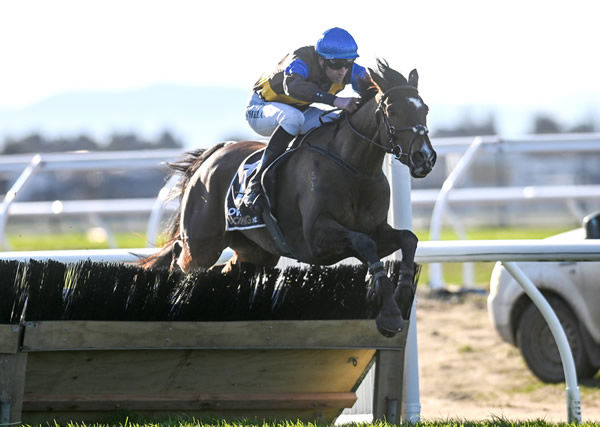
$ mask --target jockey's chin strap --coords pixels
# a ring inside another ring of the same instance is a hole
[[[408,157],[408,162],[410,162],[409,154],[414,143],[418,136],[423,137],[429,133],[427,126],[420,124],[403,128],[396,128],[390,122],[389,118],[384,109],[384,102],[389,96],[390,92],[397,90],[410,90],[418,93],[416,87],[409,85],[400,85],[391,88],[383,93],[378,103],[376,114],[381,113],[384,126],[388,142],[388,145],[383,145],[375,141],[379,132],[379,127],[372,139],[363,134],[354,127],[350,120],[349,115],[345,115],[347,123],[352,131],[363,140],[379,148],[385,152],[393,155],[398,161],[403,157]],[[404,152],[401,145],[394,143],[399,134],[408,131],[413,133],[412,137],[409,143],[408,152]]]

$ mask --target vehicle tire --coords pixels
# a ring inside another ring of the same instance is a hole
[[[540,380],[550,383],[564,382],[564,373],[558,349],[552,334],[546,322],[536,306],[531,302],[523,312],[519,322],[516,336],[517,344],[525,361],[529,368]],[[582,379],[592,377],[596,371],[590,362],[584,347],[582,336],[579,329],[579,322],[568,306],[558,297],[551,296],[546,299],[553,308],[562,325],[571,348],[578,377]]]

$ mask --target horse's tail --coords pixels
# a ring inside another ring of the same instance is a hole
[[[140,259],[138,263],[141,267],[146,269],[159,268],[171,268],[173,264],[175,256],[175,249],[178,241],[179,231],[179,217],[178,213],[174,216],[173,216],[170,222],[171,223],[167,231],[167,241],[158,252],[145,258]]]
[[[172,191],[170,195],[172,199],[178,198],[181,200],[184,191],[193,175],[207,158],[211,156],[214,152],[223,147],[228,142],[223,142],[213,146],[208,149],[200,149],[184,153],[184,158],[178,161],[168,163],[168,165],[173,171],[172,175],[180,172],[183,176],[179,183]],[[174,256],[178,256],[178,247],[177,243],[179,239],[180,229],[180,215],[181,203],[179,209],[174,213],[169,222],[170,224],[165,234],[167,241],[163,246],[160,251],[155,254],[140,260],[139,265],[146,269],[155,268],[171,268]]]
[[[169,162],[168,166],[174,171],[173,174],[177,173],[181,173],[183,177],[173,191],[171,195],[172,199],[181,197],[190,180],[194,174],[204,162],[208,158],[216,151],[222,148],[228,142],[222,142],[207,149],[200,149],[188,152],[185,153],[184,158],[175,162]],[[179,216],[178,211],[175,215]]]

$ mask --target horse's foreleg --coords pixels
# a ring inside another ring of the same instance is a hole
[[[415,276],[417,267],[414,261],[418,240],[415,234],[409,230],[398,230],[393,228],[387,224],[378,228],[374,236],[376,242],[378,247],[380,256],[384,257],[394,252],[399,249],[402,251],[402,258],[400,270],[400,275],[394,296],[402,312],[404,318],[408,319],[414,298],[416,289]]]
[[[384,224],[377,229],[373,236],[378,248],[378,255],[383,258],[400,249],[402,253],[402,260],[401,262],[402,270],[413,275],[414,269],[414,261],[418,240],[415,234],[409,230],[399,230],[392,228],[389,224]]]
[[[316,223],[305,235],[310,242],[312,255],[318,258],[326,254],[336,253],[340,255],[346,254],[350,251],[360,260],[367,265],[375,281],[375,289],[377,297],[380,302],[380,309],[376,322],[379,331],[386,336],[393,336],[404,327],[405,322],[394,297],[394,287],[387,275],[378,254],[378,250],[376,242],[366,234],[352,231],[331,219],[321,220]]]

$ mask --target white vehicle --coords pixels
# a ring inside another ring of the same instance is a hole
[[[579,379],[591,378],[600,368],[600,262],[523,262],[518,265],[543,294],[555,311],[566,333],[573,355]],[[488,312],[495,327],[503,340],[518,347],[530,370],[540,379],[545,382],[564,382],[564,373],[557,347],[548,326],[538,310],[520,286],[504,268],[501,264],[497,263],[492,271],[488,301]],[[584,217],[583,227],[553,236],[548,239],[567,241],[586,239],[600,239],[600,212]]]

